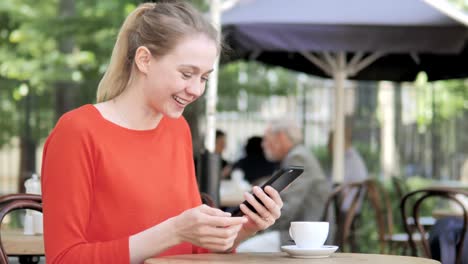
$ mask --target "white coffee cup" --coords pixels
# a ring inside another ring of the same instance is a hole
[[[324,245],[328,235],[329,229],[329,222],[291,222],[291,227],[290,225],[289,233],[291,237],[299,248],[319,248]]]

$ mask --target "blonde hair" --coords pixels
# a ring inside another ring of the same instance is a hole
[[[173,2],[151,3],[145,3],[140,5],[131,13],[126,18],[119,32],[112,54],[108,68],[99,84],[97,92],[97,102],[101,102],[113,99],[124,91],[131,78],[131,74],[134,63],[134,56],[138,47],[143,46],[147,47],[151,52],[153,56],[163,56],[172,50],[182,38],[192,35],[200,34],[204,34],[215,42],[219,52],[221,43],[217,30],[203,17],[203,15],[190,5],[182,1],[171,1]]]

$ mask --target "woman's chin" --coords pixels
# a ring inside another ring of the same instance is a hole
[[[184,111],[184,109],[180,110],[178,110],[166,111],[165,116],[167,116],[167,117],[176,119],[181,117]]]

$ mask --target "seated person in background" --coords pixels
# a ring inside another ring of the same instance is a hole
[[[274,171],[278,164],[270,161],[266,159],[264,152],[262,148],[262,137],[254,136],[249,138],[245,147],[245,156],[233,164],[233,170],[238,169],[242,170],[244,173],[244,178],[252,184],[261,184],[258,182],[270,177]]]
[[[231,170],[231,165],[223,158],[222,154],[224,151],[226,147],[226,133],[218,129],[216,130],[215,149],[215,153],[219,155],[220,156],[221,166],[220,164],[222,178],[228,178],[230,174]]]
[[[301,129],[296,122],[286,119],[280,119],[270,122],[265,133],[262,145],[268,160],[280,162],[280,167],[297,166],[304,166],[304,171],[302,175],[288,186],[281,194],[283,201],[282,215],[269,230],[246,241],[238,247],[238,252],[275,252],[280,251],[280,246],[288,243],[290,239],[289,232],[290,222],[295,221],[319,221],[323,212],[325,203],[330,192],[330,187],[319,163],[310,150],[303,145],[303,137]]]
[[[368,177],[368,172],[362,157],[352,145],[352,132],[350,126],[345,127],[344,143],[345,147],[344,166],[344,175],[343,184],[355,182],[360,182],[366,180]],[[356,188],[346,188],[344,191],[344,198],[341,205],[340,214],[337,218],[338,221],[344,221],[346,214],[350,208],[358,189]],[[356,244],[355,242],[353,229],[354,231],[359,224],[361,207],[365,194],[365,190],[363,190],[359,198],[355,213],[356,215],[352,223],[351,230],[352,230],[350,239],[352,252],[359,251],[357,242]],[[330,156],[333,156],[333,139],[334,133],[330,131],[328,145]],[[337,233],[343,232],[343,225],[339,223]],[[337,243],[341,243],[339,240]]]
[[[345,146],[344,169],[344,176],[343,183],[348,183],[364,181],[368,178],[368,173],[367,168],[361,156],[357,150],[352,146],[352,132],[350,127],[346,125],[345,130],[345,135],[344,142]],[[352,194],[358,190],[350,190],[348,194],[342,204],[341,211],[347,211],[351,205],[352,199],[355,196]],[[328,148],[331,157],[333,154],[333,138],[334,134],[332,130],[329,135]]]

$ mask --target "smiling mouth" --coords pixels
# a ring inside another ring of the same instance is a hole
[[[174,95],[173,98],[176,102],[183,106],[185,106],[189,104],[191,102],[187,100],[185,100],[179,97]]]

